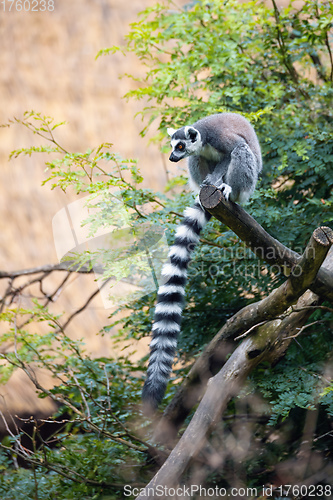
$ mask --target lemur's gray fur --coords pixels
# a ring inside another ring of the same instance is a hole
[[[254,130],[248,121],[240,115],[232,113],[222,113],[209,116],[198,121],[191,126],[186,126],[176,130],[168,128],[168,133],[171,137],[172,152],[169,160],[176,162],[188,156],[190,185],[194,191],[199,192],[201,185],[214,185],[222,191],[225,198],[234,202],[245,203],[253,194],[262,164],[260,146]],[[159,289],[153,327],[153,338],[150,344],[150,358],[146,381],[143,390],[143,401],[155,408],[163,398],[175,355],[181,320],[188,264],[195,246],[198,242],[200,232],[211,216],[197,200],[193,206],[185,210],[183,220],[176,232],[175,241],[169,252],[169,262],[164,265],[162,272],[165,282]]]

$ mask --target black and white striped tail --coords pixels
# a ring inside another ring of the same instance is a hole
[[[163,265],[162,275],[166,281],[159,289],[152,331],[153,337],[150,344],[150,357],[146,380],[144,386],[142,396],[143,401],[151,407],[156,408],[163,398],[171,370],[176,350],[178,336],[180,332],[180,325],[184,299],[187,274],[187,267],[190,261],[192,252],[199,240],[199,234],[211,217],[209,213],[205,211],[198,201],[190,208],[184,210],[184,219],[176,231],[175,241],[169,252],[169,262]]]

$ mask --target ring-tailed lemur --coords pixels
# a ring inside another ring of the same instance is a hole
[[[192,126],[186,126],[176,130],[168,128],[168,133],[171,137],[172,152],[169,159],[175,163],[188,156],[188,162],[190,185],[194,191],[199,192],[201,185],[214,185],[222,191],[225,198],[236,202],[245,203],[253,193],[262,164],[260,147],[255,131],[248,121],[240,115],[232,113],[222,113],[209,116],[198,121]],[[188,265],[193,251],[199,240],[200,232],[211,216],[201,205],[198,199],[192,207],[185,210],[183,221],[176,231],[175,241],[169,252],[169,262],[163,266],[162,272],[165,282],[159,289],[152,331],[153,338],[150,344],[150,357],[146,380],[142,395],[144,402],[155,409],[163,398],[175,355],[180,327]]]

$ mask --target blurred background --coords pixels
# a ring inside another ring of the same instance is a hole
[[[137,113],[143,109],[145,102],[127,101],[121,97],[137,84],[127,78],[119,78],[125,72],[143,76],[144,70],[135,56],[117,54],[95,59],[99,49],[123,44],[130,23],[136,20],[139,12],[153,4],[156,0],[132,0],[128,2],[117,0],[55,0],[53,12],[29,12],[10,10],[3,10],[3,1],[0,5],[0,92],[1,98],[0,125],[15,117],[22,120],[24,112],[32,110],[54,117],[56,122],[66,121],[67,125],[56,130],[56,138],[61,145],[71,152],[83,152],[104,142],[114,143],[114,150],[124,158],[136,158],[144,180],[144,186],[162,190],[166,182],[166,171],[172,169],[166,155],[162,155],[158,146],[149,142],[152,133],[144,138],[139,135],[144,125]],[[0,271],[16,270],[57,263],[52,231],[52,219],[58,211],[77,198],[72,192],[64,193],[59,189],[51,191],[49,185],[42,187],[41,183],[46,179],[45,163],[48,159],[44,154],[7,160],[12,150],[43,143],[42,139],[32,134],[21,125],[0,128]],[[107,336],[96,335],[106,322],[110,311],[105,309],[98,294],[82,314],[74,318],[66,332],[74,338],[84,338],[88,352],[95,356],[116,354],[111,333]],[[22,371],[16,371],[6,386],[0,387],[0,409],[6,406],[15,414],[47,414],[54,409],[52,401],[38,399],[32,386]],[[55,311],[66,311],[69,315],[84,303],[88,294],[96,288],[93,276],[73,275],[67,283],[59,301],[54,306]],[[148,339],[137,345],[133,343],[134,357],[140,357],[147,352]],[[6,287],[6,280],[0,280],[0,291]],[[44,380],[44,386],[52,385],[52,379]],[[173,171],[185,166],[176,165]]]
[[[56,130],[56,137],[60,144],[71,152],[83,152],[104,142],[114,143],[113,150],[125,158],[137,158],[146,187],[162,189],[166,181],[166,161],[156,145],[149,143],[149,136],[144,138],[139,135],[144,125],[140,117],[134,117],[144,106],[143,102],[127,101],[121,97],[135,85],[130,79],[119,77],[125,72],[143,76],[143,70],[137,58],[118,54],[95,58],[100,49],[125,43],[125,37],[130,23],[136,20],[139,12],[150,5],[154,5],[154,0],[123,2],[116,0],[54,0],[54,11],[34,12],[0,11],[0,92],[1,98],[0,125],[15,117],[21,119],[24,112],[32,110],[53,117],[56,122],[67,121],[66,125]],[[47,177],[45,167],[46,155],[24,156],[7,161],[12,150],[42,144],[43,140],[19,125],[0,128],[0,271],[19,270],[58,262],[52,232],[52,219],[59,210],[77,198],[72,192],[64,193],[59,189],[50,190],[50,185],[40,186]],[[87,351],[95,355],[116,355],[111,334],[107,336],[95,335],[106,322],[111,310],[105,309],[98,294],[82,314],[73,319],[66,332],[74,338],[85,338]],[[22,371],[16,371],[6,386],[0,387],[0,409],[6,406],[14,413],[49,413],[53,408],[53,402],[38,399],[32,386]],[[96,287],[93,276],[72,275],[54,309],[70,314],[84,303],[87,297]],[[132,345],[131,350],[136,350],[135,356],[140,357],[146,352],[148,341],[140,345]],[[52,385],[52,380],[43,376],[45,385]],[[6,286],[6,280],[0,280],[1,292]]]

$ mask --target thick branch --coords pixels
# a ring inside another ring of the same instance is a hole
[[[305,316],[305,311],[293,313],[283,320],[278,319],[270,322],[259,328],[256,334],[247,338],[243,342],[234,352],[217,375],[209,380],[207,390],[197,410],[184,434],[164,464],[147,486],[145,491],[147,495],[141,494],[136,500],[159,498],[152,493],[158,485],[168,488],[176,487],[183,473],[190,462],[199,452],[205,444],[207,436],[213,429],[216,423],[220,421],[222,414],[229,401],[238,391],[251,371],[262,361],[266,360],[271,362],[279,358],[282,352],[288,347],[290,340],[283,340],[290,336],[298,324],[300,318]],[[299,307],[303,307],[309,303],[313,303],[317,298],[308,290],[298,302]]]
[[[300,255],[285,246],[266,232],[243,208],[234,203],[225,201],[221,192],[215,186],[205,186],[201,189],[200,196],[200,200],[204,208],[215,217],[233,230],[256,255],[270,264],[275,264],[292,268],[299,263]],[[311,290],[318,295],[322,295],[327,299],[333,301],[333,273],[323,266],[318,273],[317,277],[311,285]],[[327,237],[329,241],[331,237],[331,228],[323,228],[324,233],[328,231]]]

